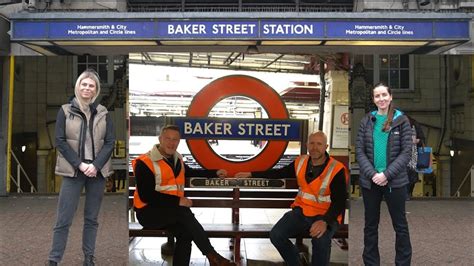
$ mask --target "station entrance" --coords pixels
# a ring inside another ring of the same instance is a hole
[[[319,129],[332,133],[334,123],[338,121],[332,113],[343,112],[334,106],[351,106],[352,121],[358,121],[369,105],[367,90],[370,84],[383,80],[400,89],[400,95],[420,95],[415,89],[418,78],[413,71],[415,64],[422,68],[429,64],[430,59],[417,60],[417,54],[443,51],[468,39],[466,20],[436,19],[428,23],[429,27],[419,21],[411,22],[396,20],[384,22],[387,27],[403,26],[413,33],[413,37],[394,37],[381,32],[372,39],[363,36],[368,33],[348,29],[372,28],[374,19],[369,17],[356,21],[289,20],[271,21],[264,18],[256,21],[236,20],[247,25],[257,25],[261,35],[244,36],[245,32],[234,32],[213,36],[208,32],[199,31],[178,35],[172,32],[155,32],[150,30],[155,22],[119,20],[78,20],[65,22],[60,18],[47,20],[39,18],[35,21],[27,20],[20,15],[13,21],[12,42],[28,48],[30,52],[40,55],[61,55],[60,58],[39,59],[36,66],[26,65],[32,61],[19,57],[17,62],[24,60],[25,67],[13,67],[11,72],[9,59],[3,57],[4,76],[20,79],[22,73],[26,78],[39,71],[44,72],[49,85],[53,75],[51,63],[59,61],[61,66],[66,66],[60,81],[54,81],[57,89],[46,88],[39,74],[32,81],[39,81],[45,92],[56,90],[64,99],[73,76],[86,66],[95,65],[111,89],[105,100],[120,102],[123,108],[128,106],[125,95],[129,95],[129,84],[131,77],[120,64],[163,65],[178,67],[244,70],[268,71],[282,74],[301,73],[315,77],[314,81],[295,81],[281,97],[303,99],[307,96],[311,99],[302,112],[310,112]],[[36,105],[36,109],[47,114],[47,119],[32,119],[37,122],[38,142],[37,158],[51,149],[50,134],[54,124],[54,106],[58,106],[61,100],[56,98],[50,105],[48,98],[45,105]],[[166,20],[157,22],[155,26],[167,28],[193,24],[212,29],[217,24],[227,23],[235,28],[237,22],[208,20],[202,21],[183,22]],[[347,162],[352,161],[349,151],[353,142],[356,125],[350,124],[347,144],[340,141],[345,138],[338,135],[333,153],[343,152]],[[117,146],[117,154],[126,155],[127,139],[127,111],[123,109],[117,117],[122,142]],[[94,27],[110,27],[119,25],[128,29],[128,33],[107,35],[92,32]],[[31,116],[25,108],[21,113],[2,111],[2,120],[6,126],[10,117],[21,114],[23,118]],[[423,119],[430,120],[438,110],[414,110]],[[435,128],[433,142],[445,142],[443,131]],[[13,126],[20,132],[28,131],[27,126],[21,122],[13,122]],[[29,95],[31,81],[23,80],[23,95]],[[9,106],[8,92],[2,95],[2,106]],[[40,163],[41,170],[37,169],[36,176],[45,176],[44,163]],[[47,191],[44,178],[37,185],[40,191]],[[445,194],[453,194],[453,189],[457,184],[450,184]],[[4,158],[8,170],[11,177],[11,160]],[[438,189],[451,181],[437,180]],[[458,26],[456,31],[447,31],[454,25]],[[410,106],[410,102],[403,100],[401,105]],[[318,32],[319,26],[324,26],[325,32]],[[317,98],[329,101],[321,105]],[[439,67],[443,69],[442,60],[438,59]],[[14,117],[13,121],[29,121]],[[441,36],[426,35],[428,31]],[[10,181],[4,187],[10,191]],[[299,38],[295,34],[303,34],[305,38]],[[144,111],[141,115],[149,114],[153,111]],[[444,143],[439,149],[446,150]],[[320,97],[323,88],[325,97]],[[449,156],[444,163],[450,163]],[[159,36],[159,41],[151,40]],[[314,123],[310,129],[317,128]],[[462,62],[466,59],[454,60]],[[432,191],[430,195],[438,194]]]
[[[471,134],[473,129],[468,122],[473,112],[472,70],[473,56],[451,56],[438,54],[469,39],[467,34],[454,31],[447,33],[445,29],[464,29],[465,18],[447,21],[440,18],[430,20],[426,31],[424,21],[410,21],[397,19],[384,25],[404,23],[415,34],[413,38],[391,38],[379,36],[373,39],[346,34],[363,34],[382,18],[366,18],[357,22],[345,20],[316,21],[312,18],[295,18],[292,25],[301,20],[308,30],[310,25],[325,25],[322,35],[300,38],[291,35],[281,36],[238,38],[234,36],[165,37],[147,29],[155,29],[155,17],[146,20],[82,18],[30,19],[19,16],[13,25],[20,35],[13,34],[12,42],[28,49],[28,54],[45,55],[39,58],[20,53],[16,56],[0,58],[2,67],[2,82],[8,90],[2,90],[2,136],[11,136],[11,141],[4,137],[0,146],[6,146],[9,158],[0,157],[2,172],[9,172],[0,187],[2,195],[10,195],[31,190],[50,193],[56,193],[57,178],[54,174],[54,127],[56,112],[72,93],[74,80],[82,70],[93,66],[105,82],[101,101],[110,111],[114,120],[117,141],[114,153],[114,167],[121,176],[114,176],[115,181],[108,190],[127,194],[127,175],[129,171],[129,159],[147,149],[156,139],[160,126],[169,122],[168,117],[185,117],[195,95],[213,81],[228,75],[247,75],[263,81],[275,90],[284,102],[290,118],[306,121],[305,133],[320,129],[329,134],[330,153],[337,156],[348,165],[352,172],[352,180],[356,180],[358,168],[354,155],[354,139],[360,118],[370,109],[370,86],[379,81],[385,81],[395,88],[394,93],[397,105],[421,122],[429,144],[436,151],[433,167],[435,174],[417,184],[416,196],[437,196],[468,195],[463,185],[474,151]],[[228,116],[246,119],[266,119],[266,110],[253,99],[244,95],[232,95],[224,98],[212,108],[212,117]],[[207,140],[207,145],[227,159],[236,162],[247,160],[265,148],[266,140],[244,140],[244,146],[234,140],[224,140],[212,137]],[[136,32],[138,36],[96,36],[85,33],[97,26],[105,27],[120,24],[128,27],[127,33]],[[275,167],[286,165],[295,155],[304,151],[304,143],[291,143]],[[20,164],[32,162],[36,160],[36,168],[30,171]],[[63,33],[77,27],[82,34],[68,35]],[[25,154],[17,157],[20,163],[14,166],[12,152]],[[30,184],[23,176],[23,172],[32,171]],[[359,193],[355,181],[351,195],[358,197]],[[255,212],[250,211],[242,217],[258,217]],[[206,23],[196,20],[196,24],[204,25],[213,19],[206,18]],[[259,22],[280,23],[262,18]],[[190,156],[186,160],[199,166]],[[258,250],[258,243],[248,248]],[[426,36],[426,32],[443,34]],[[128,138],[132,136],[146,139]]]

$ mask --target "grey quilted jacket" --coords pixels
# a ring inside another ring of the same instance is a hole
[[[407,165],[410,159],[412,141],[411,137],[412,133],[408,118],[400,110],[395,111],[392,127],[390,128],[387,151],[387,167],[384,173],[388,180],[388,186],[392,188],[397,188],[402,187],[409,183],[407,172]],[[367,114],[361,121],[356,142],[356,157],[360,170],[360,179],[359,177],[360,186],[369,189],[373,183],[370,179],[377,173],[374,167],[374,148],[373,133],[375,121],[375,116],[376,110]]]

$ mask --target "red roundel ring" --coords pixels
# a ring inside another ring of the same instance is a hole
[[[285,105],[278,95],[270,86],[258,79],[249,76],[241,75],[232,75],[217,79],[205,86],[200,92],[196,94],[191,103],[187,112],[187,117],[197,117],[202,118],[207,117],[213,107],[220,101],[225,98],[232,96],[244,96],[252,99],[259,103],[266,111],[270,119],[288,119],[288,113]],[[187,144],[192,154],[200,165],[207,169],[226,169],[231,177],[237,172],[248,171],[261,171],[269,169],[275,165],[281,157],[286,149],[289,141],[279,140],[270,140],[262,151],[258,155],[253,157],[249,160],[238,162],[226,160],[215,153],[208,143],[207,139],[188,139]]]

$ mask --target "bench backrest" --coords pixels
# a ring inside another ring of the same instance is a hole
[[[189,187],[189,182],[187,179],[185,189],[185,196],[193,200],[193,207],[235,208],[289,208],[297,193],[297,189],[296,182],[290,181],[284,189],[258,189],[236,188],[221,188],[193,187]],[[131,208],[133,205],[133,194],[135,190],[135,186],[129,186],[129,202]]]

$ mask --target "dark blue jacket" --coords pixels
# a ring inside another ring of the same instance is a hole
[[[409,183],[407,172],[407,165],[410,159],[412,140],[412,130],[408,119],[400,110],[395,110],[393,122],[389,132],[387,152],[387,167],[384,173],[388,180],[388,186],[394,188],[402,187]],[[360,173],[360,179],[359,177],[360,186],[369,189],[373,183],[371,179],[377,172],[374,167],[374,148],[373,133],[375,121],[375,115],[376,111],[367,114],[361,121],[356,142],[356,158],[359,165]]]

